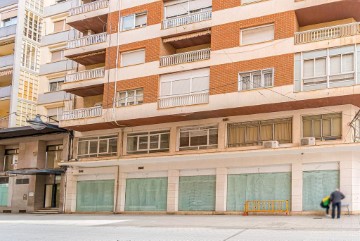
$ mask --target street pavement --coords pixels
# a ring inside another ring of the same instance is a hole
[[[295,241],[300,240],[353,240],[360,241],[360,216],[342,216],[340,220],[317,216],[248,216],[226,215],[83,215],[73,214],[67,215],[63,214],[53,215],[13,214],[0,214],[0,241],[164,241],[207,241],[266,240],[274,240],[278,241],[287,240]]]

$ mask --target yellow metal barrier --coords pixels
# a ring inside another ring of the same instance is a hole
[[[254,200],[252,201],[245,201],[244,214],[244,215],[248,215],[249,212],[254,212],[273,213],[285,213],[287,216],[289,213],[289,207],[288,200]]]

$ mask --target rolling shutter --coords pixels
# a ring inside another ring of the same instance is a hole
[[[267,26],[262,26],[254,28],[241,30],[241,44],[244,45],[258,43],[274,40],[274,25],[265,25]]]

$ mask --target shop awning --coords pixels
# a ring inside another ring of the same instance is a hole
[[[16,127],[12,128],[0,129],[0,140],[12,138],[17,138],[21,137],[34,136],[59,133],[64,133],[69,132],[65,129],[59,128],[58,126],[49,124],[47,125],[49,126],[41,130],[36,130],[30,127],[31,126]]]

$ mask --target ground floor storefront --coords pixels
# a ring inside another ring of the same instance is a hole
[[[260,200],[287,200],[291,214],[304,214],[324,211],[319,205],[322,198],[328,195],[338,187],[346,196],[344,203],[349,204],[350,212],[355,213],[360,212],[360,157],[357,145],[340,145],[305,148],[295,148],[272,150],[259,150],[247,152],[218,153],[137,159],[136,161],[126,160],[117,160],[82,163],[80,162],[68,168],[65,207],[65,212],[111,212],[122,213],[126,212],[187,213],[240,213],[244,211],[245,201]]]
[[[63,204],[63,199],[62,197],[64,189],[63,175],[47,174],[35,174],[29,175],[13,174],[9,176],[0,176],[0,212],[5,213],[28,213],[43,209],[56,209],[60,211]]]

